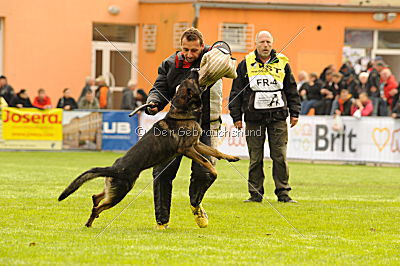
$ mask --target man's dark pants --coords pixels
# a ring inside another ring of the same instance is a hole
[[[270,150],[270,156],[273,162],[272,173],[275,184],[275,194],[279,197],[288,194],[291,189],[288,183],[289,176],[286,158],[288,135],[288,130],[286,121],[265,121],[249,122],[246,122],[246,140],[250,157],[248,188],[249,192],[252,197],[259,198],[264,195],[264,189],[263,185],[265,177],[263,169],[264,147],[266,136],[266,130],[268,135],[268,142]]]
[[[182,155],[157,166],[153,170],[153,183],[154,199],[156,222],[159,224],[169,223],[172,192],[172,184],[180,165],[182,159]],[[197,163],[192,162],[191,171],[191,176],[189,190],[190,202],[192,206],[196,207],[200,204],[206,192],[215,180],[215,177],[210,174],[207,169]],[[207,145],[211,146],[211,140],[210,136],[202,135],[199,140]],[[203,156],[205,157],[210,160],[209,156]],[[169,163],[170,165],[166,167]]]

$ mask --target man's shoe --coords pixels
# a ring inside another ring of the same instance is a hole
[[[242,201],[246,203],[253,202],[261,203],[262,201],[262,197],[252,197],[254,196],[250,197],[249,199]]]
[[[204,209],[201,204],[199,206],[195,207],[191,206],[191,209],[194,216],[195,220],[197,224],[200,228],[204,228],[207,227],[208,223],[208,217]]]
[[[278,202],[289,203],[296,203],[298,202],[292,199],[287,195],[282,195],[284,196],[279,196],[278,198]]]
[[[156,229],[162,231],[167,229],[169,225],[169,223],[165,223],[167,224],[158,224],[156,225]]]

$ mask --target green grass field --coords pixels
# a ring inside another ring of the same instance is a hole
[[[270,163],[266,163],[266,198],[278,210],[303,234],[304,238],[297,232],[265,202],[261,204],[241,202],[248,197],[246,180],[241,176],[227,162],[219,161],[217,168],[220,176],[205,196],[203,204],[209,216],[209,227],[204,229],[197,228],[189,208],[189,160],[184,160],[174,184],[171,226],[167,231],[156,231],[154,217],[151,185],[100,235],[96,237],[152,180],[150,169],[143,172],[135,187],[119,205],[102,213],[90,229],[83,227],[91,211],[91,195],[102,190],[104,181],[100,178],[87,183],[63,202],[57,202],[58,195],[78,174],[92,167],[109,165],[122,154],[103,152],[99,153],[73,152],[48,153],[44,152],[0,152],[1,169],[0,198],[0,264],[121,264],[125,263],[148,264],[365,264],[400,265],[400,172],[398,168],[290,163],[292,195],[300,203],[296,204],[277,203],[273,193]],[[244,160],[233,164],[246,178],[248,161]]]

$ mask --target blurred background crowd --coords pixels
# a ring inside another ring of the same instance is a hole
[[[77,109],[87,110],[96,109],[119,109],[132,110],[146,102],[147,98],[146,92],[142,89],[138,89],[136,83],[130,80],[122,92],[122,97],[119,106],[113,106],[113,95],[103,76],[100,76],[95,79],[87,77],[78,99],[72,98],[71,88],[64,88],[60,93],[60,98],[56,101],[48,96],[44,88],[39,88],[36,93],[25,89],[21,89],[17,91],[10,85],[6,77],[2,75],[0,78],[0,98],[1,106],[5,106],[21,108],[37,108],[42,109],[57,108],[61,108],[67,111]]]
[[[377,57],[368,64],[366,69],[355,70],[350,62],[345,63],[338,68],[332,64],[322,69],[320,73],[300,71],[297,78],[297,84],[301,100],[301,115],[315,115],[368,116],[391,116],[395,118],[400,117],[399,83],[389,67],[381,57]],[[119,109],[132,110],[146,102],[147,94],[143,89],[138,88],[134,81],[130,80],[122,92],[122,96],[117,105],[113,99],[113,95],[104,77],[100,76],[95,79],[87,77],[78,99],[73,99],[70,87],[60,90],[60,99],[52,99],[46,95],[45,88],[39,88],[36,92],[23,89],[16,91],[9,83],[5,76],[0,76],[0,98],[2,106],[19,107],[34,107],[42,109],[51,108],[61,108],[65,110],[84,109]]]
[[[366,69],[356,72],[351,63],[344,63],[338,70],[334,65],[330,65],[324,68],[320,74],[300,71],[298,75],[298,89],[302,100],[301,107],[301,115],[319,115],[366,116],[391,116],[395,118],[400,116],[399,89],[399,83],[388,65],[379,56],[368,64]]]

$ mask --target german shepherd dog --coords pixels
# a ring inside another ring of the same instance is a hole
[[[95,218],[98,218],[101,212],[114,206],[120,202],[132,188],[140,173],[145,170],[181,154],[193,160],[208,169],[210,173],[216,177],[217,173],[212,164],[201,154],[212,156],[218,159],[224,159],[230,161],[239,161],[238,157],[228,155],[202,143],[199,140],[202,130],[198,122],[201,116],[202,105],[201,98],[201,91],[198,81],[199,77],[197,72],[193,71],[190,77],[182,81],[178,90],[173,98],[171,107],[165,118],[155,123],[151,129],[123,156],[117,159],[111,167],[99,167],[93,168],[81,174],[63,191],[57,200],[61,201],[77,190],[84,182],[99,177],[105,177],[105,187],[103,192],[92,196],[93,206],[90,217],[85,225],[90,228]]]

